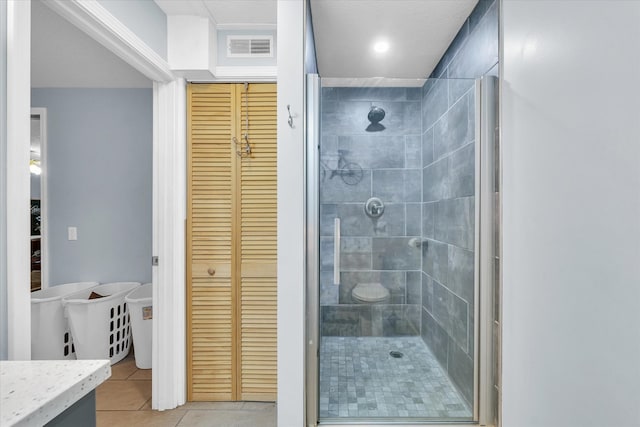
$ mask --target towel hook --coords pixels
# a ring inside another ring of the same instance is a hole
[[[294,128],[293,123],[293,119],[290,108],[290,107],[289,103],[287,106],[288,114],[288,125],[292,128]]]

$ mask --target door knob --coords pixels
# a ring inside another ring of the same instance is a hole
[[[207,271],[210,276],[213,276],[215,274],[216,270],[212,268],[209,268]]]

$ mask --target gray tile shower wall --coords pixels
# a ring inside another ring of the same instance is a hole
[[[473,401],[474,304],[475,162],[475,102],[474,79],[486,74],[496,74],[498,58],[498,2],[494,0],[480,0],[422,89],[422,166],[422,236],[427,242],[422,248],[421,336],[470,405]]]
[[[321,130],[320,217],[320,242],[322,334],[338,336],[388,336],[419,335],[421,322],[420,289],[422,259],[420,249],[409,245],[409,239],[421,237],[422,169],[422,88],[347,88],[325,87],[322,91]],[[355,305],[350,293],[357,283],[379,282],[390,291],[390,299],[387,304],[367,305]],[[340,286],[333,284],[334,251],[334,221],[335,217],[341,218],[340,267]],[[364,203],[371,197],[379,197],[385,205],[384,215],[377,219],[371,219],[365,214]],[[373,127],[367,116],[372,106],[383,108],[386,114],[379,126]],[[358,171],[354,176],[342,175],[351,168]]]
[[[423,147],[428,146],[433,137],[433,163],[424,165],[423,174],[423,206],[422,210],[423,238],[427,240],[422,249],[422,312],[421,335],[469,404],[473,401],[473,349],[474,273],[475,207],[475,168],[474,109],[475,93],[472,84],[454,103],[444,102],[445,97],[437,93],[435,97],[427,93],[423,109],[430,110],[432,101],[437,109],[444,109],[438,117],[426,113],[423,123],[427,126],[423,136],[427,142]],[[440,81],[432,86],[431,91],[438,90],[439,85],[450,85],[448,81]]]
[[[413,336],[419,335],[419,318],[421,309],[419,305],[411,304],[391,304],[357,305],[342,304],[338,305],[321,306],[321,336],[382,337]]]
[[[480,0],[463,25],[432,73],[430,77],[435,78],[476,78],[487,74],[496,75],[497,70],[492,70],[497,63],[499,58],[498,37],[499,26],[498,22],[499,2],[495,0]]]

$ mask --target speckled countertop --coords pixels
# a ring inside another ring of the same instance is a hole
[[[54,361],[0,361],[0,427],[17,426],[32,426],[43,425],[50,421],[106,380],[111,374],[110,362],[106,360],[58,360]]]

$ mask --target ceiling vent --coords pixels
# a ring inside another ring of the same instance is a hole
[[[242,57],[246,58],[257,57],[273,57],[273,36],[254,35],[250,36],[246,35],[234,35],[232,36],[227,36],[227,57]]]

